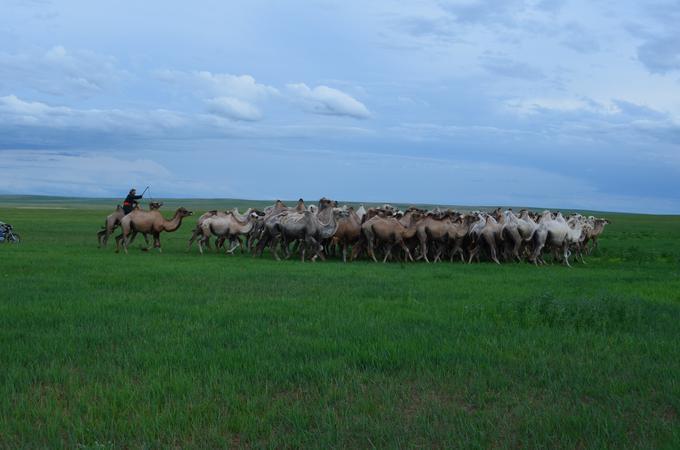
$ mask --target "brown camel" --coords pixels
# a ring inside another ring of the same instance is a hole
[[[119,205],[117,205],[116,210],[107,216],[105,220],[104,225],[101,230],[97,233],[99,246],[101,248],[106,247],[109,237],[120,224],[120,222],[125,215],[123,208]],[[159,209],[163,204],[160,202],[150,202],[149,206],[151,210]],[[143,235],[148,246],[148,239],[146,234]],[[136,209],[142,209],[138,204]]]
[[[387,249],[382,263],[386,262],[394,246],[398,245],[403,249],[406,254],[407,259],[414,261],[411,253],[404,241],[414,237],[417,229],[417,222],[422,216],[419,212],[413,211],[409,211],[400,220],[394,217],[385,217],[375,216],[367,221],[362,226],[362,233],[366,241],[368,254],[376,263],[377,261],[374,251],[374,245],[377,240],[387,245]]]
[[[170,220],[165,219],[158,210],[149,211],[139,210],[134,210],[123,218],[121,221],[122,234],[116,237],[116,253],[119,249],[121,240],[125,252],[127,253],[128,245],[137,233],[149,233],[153,235],[154,239],[154,247],[161,251],[160,236],[160,232],[175,232],[181,225],[183,218],[189,216],[193,213],[180,206]]]
[[[436,212],[430,213],[419,222],[417,226],[416,235],[418,239],[421,253],[417,259],[424,259],[429,263],[428,254],[428,240],[434,244],[444,245],[448,241],[450,229],[453,227],[453,222],[447,213],[446,215]]]
[[[349,245],[353,245],[357,243],[361,236],[361,219],[351,206],[347,211],[348,215],[338,220],[338,227],[333,237],[332,245],[340,245],[342,248],[343,262],[347,262],[347,253]]]

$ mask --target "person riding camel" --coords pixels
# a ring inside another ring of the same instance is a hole
[[[136,195],[136,189],[132,188],[123,203],[123,208],[125,215],[129,214],[133,210],[134,210],[138,203],[137,200],[143,198],[143,194],[141,195]]]

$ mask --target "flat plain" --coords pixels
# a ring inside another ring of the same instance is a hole
[[[19,245],[0,245],[0,448],[190,448],[194,447],[361,448],[680,448],[680,216],[603,214],[612,221],[586,265],[534,267],[528,264],[378,264],[362,261],[345,264],[337,260],[307,263],[211,253],[201,256],[195,247],[187,253],[187,240],[198,215],[208,209],[258,204],[225,200],[179,201],[196,213],[175,233],[162,235],[163,253],[139,251],[136,242],[128,255],[97,248],[95,233],[116,202],[81,200],[2,197],[0,201],[0,220],[13,224],[25,241]],[[178,200],[163,206],[168,217]]]

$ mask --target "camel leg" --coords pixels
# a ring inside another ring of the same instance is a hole
[[[162,253],[162,251],[160,239],[160,233],[155,233],[153,234],[154,240],[154,247],[156,247],[158,249],[159,253]]]
[[[278,248],[277,250],[278,244],[279,236],[276,236],[271,239],[270,244],[270,248],[274,256],[277,261],[280,261],[280,258],[278,254]]]
[[[491,255],[491,259],[496,263],[500,265],[500,263],[497,256],[497,252],[494,244],[493,243],[489,243],[490,251]]]
[[[427,263],[431,263],[430,262],[428,258],[428,252],[427,243],[428,242],[424,241],[422,242],[421,243],[421,251],[422,255],[420,255],[424,258]]]
[[[389,245],[385,254],[384,258],[382,262],[385,264],[388,258],[391,254],[393,246],[393,244],[389,244]]]
[[[405,251],[406,255],[406,261],[410,260],[411,262],[415,262],[408,247],[406,246],[405,242],[401,241],[400,244],[403,250]]]
[[[479,249],[479,245],[475,245],[471,250],[468,262],[468,264],[471,264],[473,258],[478,255]]]
[[[115,241],[116,239],[116,248],[115,252],[118,253],[120,249],[121,243],[121,239],[123,238],[123,234],[121,233],[120,235],[116,236]]]
[[[227,250],[228,255],[229,254],[233,254],[233,253],[237,248],[242,247],[240,240],[241,239],[234,239],[236,240],[230,242],[234,242],[233,243],[230,249]]]
[[[192,245],[198,235],[198,227],[196,227],[193,231],[191,237],[189,238],[187,251],[190,251]]]
[[[369,255],[370,255],[374,262],[378,262],[374,252],[373,240],[372,237],[367,239],[367,250]]]
[[[318,247],[317,254],[316,253],[314,261],[315,260],[317,255],[321,259],[321,261],[325,261],[326,259],[324,247],[319,242]]]
[[[566,245],[563,245],[563,253],[564,263],[568,266],[566,267],[571,267],[570,263],[569,262],[569,253],[568,245],[564,244]]]
[[[137,231],[133,230],[131,234],[125,237],[123,241],[125,253],[127,254],[129,245],[132,244],[137,235]]]

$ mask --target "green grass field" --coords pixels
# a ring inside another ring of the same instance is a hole
[[[395,448],[680,448],[680,217],[608,214],[612,222],[602,238],[600,250],[584,265],[535,267],[525,264],[392,264],[282,261],[185,250],[196,217],[207,208],[232,206],[228,201],[185,201],[197,213],[176,233],[162,235],[164,253],[140,252],[136,242],[128,256],[96,248],[96,231],[115,202],[0,198],[0,219],[13,224],[25,240],[20,246],[0,245],[0,446],[6,448],[217,448],[232,447]]]

